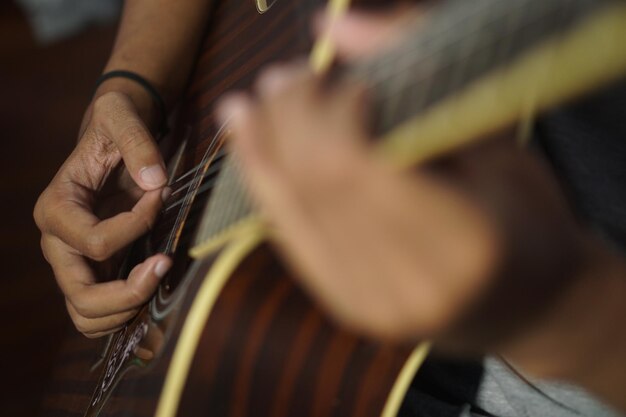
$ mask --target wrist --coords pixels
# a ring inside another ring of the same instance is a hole
[[[115,77],[103,81],[97,88],[93,96],[92,102],[96,100],[103,95],[112,92],[123,94],[129,98],[135,106],[137,113],[151,132],[156,133],[160,127],[160,123],[163,117],[160,110],[154,100],[146,89],[135,81],[127,78],[119,77]]]
[[[571,381],[587,389],[622,410],[626,410],[626,402],[621,391],[626,381],[626,334],[623,330],[623,319],[626,315],[624,296],[626,292],[626,262],[602,243],[592,241],[585,252],[583,265],[574,278],[574,284],[563,292],[549,315],[522,338],[523,342],[504,350],[505,356],[525,371],[534,376],[546,378]]]

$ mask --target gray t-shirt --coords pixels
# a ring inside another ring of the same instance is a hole
[[[548,159],[581,220],[590,225],[612,245],[626,254],[626,80],[585,101],[553,112],[537,123],[535,142]],[[601,403],[583,390],[568,384],[533,380],[524,376],[504,361],[494,357],[486,357],[481,361],[473,362],[434,358],[427,359],[412,383],[398,417],[481,417],[488,416],[511,417],[615,417],[621,414]]]
[[[408,393],[398,417],[483,417],[488,416],[511,417],[620,417],[618,412],[603,404],[580,388],[563,383],[537,381],[525,377],[503,360],[493,357],[487,357],[481,362],[464,362],[430,358],[423,366]]]

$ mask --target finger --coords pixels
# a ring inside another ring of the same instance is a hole
[[[172,261],[165,255],[159,254],[151,257],[134,267],[126,280],[114,280],[109,282],[86,285],[77,284],[72,286],[68,297],[72,303],[83,316],[89,318],[103,317],[136,308],[146,303],[154,293],[160,281],[171,267]]]
[[[255,142],[259,146],[263,145],[264,155],[272,166],[286,174],[289,169],[285,164],[296,161],[289,156],[294,149],[303,151],[312,156],[306,149],[314,142],[310,140],[314,130],[310,128],[312,123],[319,115],[315,113],[319,91],[319,82],[306,65],[294,64],[287,65],[276,65],[263,72],[257,81],[256,86],[258,100],[255,112],[259,114],[258,119],[262,120],[265,130],[257,133]],[[244,134],[246,138],[253,136]]]
[[[326,113],[323,106],[327,104],[325,100],[325,93],[322,88],[319,77],[312,73],[308,66],[303,63],[294,63],[286,65],[275,65],[262,73],[256,83],[257,101],[256,111],[266,128],[263,134],[257,133],[258,138],[257,142],[262,141],[268,155],[272,157],[272,164],[283,169],[285,163],[296,162],[300,159],[293,159],[291,153],[295,150],[306,154],[308,158],[314,157],[316,153],[313,149],[319,142],[316,134],[321,130],[318,123],[322,122]]]
[[[139,309],[134,309],[124,312],[100,318],[93,319],[82,316],[68,299],[66,299],[66,306],[69,314],[77,330],[85,335],[89,337],[97,337],[96,335],[106,334],[111,333],[119,329],[128,321],[134,317],[137,313]]]
[[[383,12],[370,12],[353,10],[337,18],[329,16],[326,12],[318,14],[313,22],[313,27],[317,37],[327,33],[340,58],[344,60],[352,60],[370,56],[399,41],[406,30],[414,26],[415,22],[420,20],[423,13],[420,8],[410,5],[400,5]]]
[[[300,96],[312,96],[318,90],[317,79],[308,66],[306,62],[297,60],[286,64],[275,64],[264,70],[259,76],[254,86],[258,97],[261,101],[265,101],[269,99],[273,99],[277,96],[288,95],[293,95],[291,90],[296,89]]]
[[[309,177],[318,177],[324,171],[335,174],[347,171],[343,167],[353,157],[360,153],[354,151],[363,144],[362,139],[366,136],[363,124],[367,100],[364,89],[355,83],[343,83],[332,88],[323,88],[318,77],[305,66],[296,64],[275,66],[264,72],[257,82],[258,104],[263,121],[270,129],[263,141],[272,157],[272,166],[282,169],[282,175],[295,180],[299,173]],[[334,125],[334,129],[327,128]]]
[[[298,62],[287,65],[275,65],[262,72],[255,85],[258,99],[258,106],[269,123],[274,128],[279,127],[281,131],[292,126],[297,127],[301,132],[296,137],[308,137],[307,132],[311,131],[318,132],[328,124],[322,122],[330,122],[330,125],[349,126],[347,125],[362,126],[367,107],[367,97],[365,87],[354,82],[344,82],[331,87],[323,86],[320,77],[313,73],[307,65]],[[320,140],[327,140],[326,135],[315,139],[316,144]]]
[[[128,170],[134,181],[144,190],[152,190],[157,189],[165,185],[167,181],[167,177],[163,160],[157,145],[146,126],[136,112],[130,99],[121,94],[109,93],[100,97],[94,102],[93,121],[96,127],[96,134],[101,140],[110,141],[117,147]]]
[[[96,277],[84,258],[59,241],[55,243],[47,239],[43,244],[45,253],[50,262],[60,288],[79,314],[86,318],[95,319],[129,311],[145,303],[155,291],[160,280],[167,272],[173,262],[163,254],[154,255],[135,267],[131,272],[127,280],[115,280],[98,284]]]
[[[162,203],[160,190],[146,192],[130,211],[124,212],[107,219],[101,220],[93,214],[90,207],[83,203],[87,197],[81,196],[82,191],[74,184],[64,184],[65,190],[54,189],[45,196],[45,200],[42,205],[48,208],[45,212],[41,226],[44,231],[58,237],[70,246],[89,258],[100,261],[108,259],[113,254],[127,246],[150,229],[155,221]]]
[[[235,156],[242,166],[244,173],[256,174],[249,178],[250,180],[257,174],[263,176],[270,167],[265,162],[268,157],[267,153],[266,144],[262,139],[264,135],[260,130],[265,130],[265,127],[258,117],[258,108],[249,96],[243,93],[233,93],[223,98],[217,108],[217,116],[224,121],[229,121],[231,128],[231,139],[230,144],[233,149]]]

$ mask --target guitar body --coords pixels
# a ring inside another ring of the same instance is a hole
[[[230,416],[234,417],[255,416],[380,416],[385,408],[393,414],[388,398],[412,348],[385,346],[349,334],[329,321],[297,285],[270,248],[259,236],[246,236],[199,260],[187,257],[193,235],[211,192],[227,131],[216,125],[211,111],[217,99],[229,89],[249,89],[257,71],[267,63],[306,55],[311,46],[310,27],[311,14],[324,5],[320,0],[285,0],[269,1],[231,0],[215,4],[182,111],[171,138],[178,148],[170,165],[173,193],[153,231],[134,246],[127,269],[155,251],[170,253],[176,263],[152,300],[130,324],[103,343],[77,335],[67,342],[44,404],[45,416]]]
[[[159,251],[171,255],[175,263],[152,299],[132,322],[110,338],[105,346],[78,336],[68,344],[44,405],[47,416],[151,416],[162,417],[187,416],[270,417],[299,416],[393,417],[426,348],[387,346],[360,338],[332,324],[301,290],[264,240],[261,227],[234,227],[254,219],[236,179],[236,167],[224,150],[229,127],[216,125],[212,113],[215,102],[225,91],[250,88],[258,70],[268,63],[306,55],[311,47],[310,18],[324,3],[320,0],[225,0],[216,3],[172,140],[174,151],[170,164],[172,194],[153,230],[134,245],[120,276],[125,277],[134,264]],[[499,0],[486,0],[477,16],[474,5],[463,1],[447,2],[389,55],[355,66],[349,74],[371,86],[376,132],[386,134],[381,151],[397,166],[408,166],[528,120],[530,102],[539,113],[623,77],[626,72],[626,4],[617,0],[518,0],[516,9]],[[568,77],[559,77],[554,68],[568,68]]]

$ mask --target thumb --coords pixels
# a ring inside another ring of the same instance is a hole
[[[339,17],[332,17],[325,11],[317,14],[313,22],[314,34],[319,37],[323,34],[328,34],[333,44],[336,48],[340,59],[349,61],[373,55],[381,50],[394,44],[400,39],[403,32],[413,27],[423,14],[422,9],[415,6],[405,5],[396,6],[388,10],[375,12],[371,11],[353,10]]]
[[[131,99],[120,93],[107,93],[97,99],[94,104],[93,117],[99,119],[102,132],[117,148],[129,173],[137,185],[145,191],[157,189],[167,185],[167,176],[164,163],[158,147],[148,129],[139,116]]]

